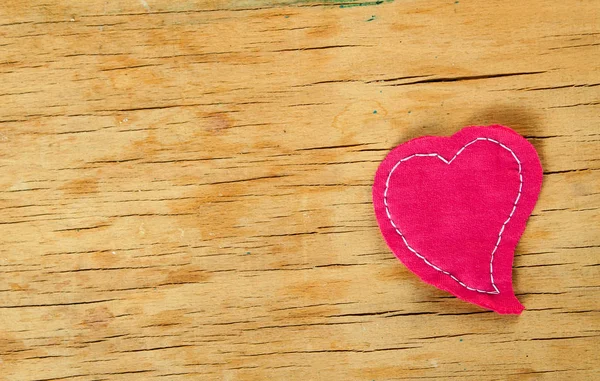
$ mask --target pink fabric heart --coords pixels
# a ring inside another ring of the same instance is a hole
[[[503,314],[520,314],[524,308],[514,294],[512,283],[512,266],[515,248],[538,198],[542,181],[542,168],[534,147],[525,139],[507,127],[495,125],[487,127],[467,127],[450,137],[423,137],[412,140],[393,149],[379,166],[373,188],[373,199],[376,216],[382,233],[388,245],[401,261],[424,281],[449,292],[466,301]]]

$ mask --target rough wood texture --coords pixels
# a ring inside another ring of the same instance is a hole
[[[0,380],[399,380],[412,379],[527,380],[590,380],[598,377],[600,317],[600,212],[600,37],[598,1],[394,1],[376,2],[264,0],[250,1],[112,1],[4,0],[0,5],[0,157],[1,175]],[[514,273],[518,296],[528,309],[519,317],[499,316],[460,301],[417,280],[388,250],[377,228],[370,200],[372,178],[379,162],[392,147],[419,134],[449,135],[468,124],[506,123],[530,139],[540,152],[545,171],[542,194],[516,253]]]

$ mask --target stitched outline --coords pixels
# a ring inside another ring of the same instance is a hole
[[[421,154],[413,154],[398,161],[391,170],[386,180],[384,195],[384,203],[387,216],[391,224],[402,239],[407,248],[428,265],[438,271],[449,276],[462,286],[469,290],[487,294],[499,294],[500,292],[496,286],[493,275],[493,264],[494,256],[501,242],[502,236],[506,226],[513,216],[522,193],[523,181],[522,170],[522,166],[520,161],[514,152],[508,147],[496,140],[489,138],[480,137],[471,141],[458,150],[456,154],[449,161],[437,153]],[[490,278],[494,291],[490,291],[482,290],[470,287],[450,273],[433,264],[409,245],[406,239],[394,222],[388,207],[387,196],[390,178],[396,169],[401,163],[409,160],[414,157],[436,157],[448,165],[449,165],[469,146],[479,141],[488,141],[497,144],[506,150],[509,151],[519,166],[519,178],[520,182],[518,194],[513,204],[513,207],[508,217],[502,226],[498,235],[498,239],[491,254],[490,265]]]

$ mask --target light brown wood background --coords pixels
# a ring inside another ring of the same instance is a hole
[[[600,378],[600,233],[600,1],[389,1],[381,2],[248,0],[178,1],[115,1],[3,0],[0,4],[0,375],[1,380],[452,380],[591,380]],[[461,301],[421,282],[395,259],[380,235],[371,206],[371,183],[378,164],[392,147],[421,134],[449,135],[468,124],[509,124],[537,147],[545,172],[541,196],[516,253],[514,271],[516,293],[527,308],[520,317],[497,315]]]

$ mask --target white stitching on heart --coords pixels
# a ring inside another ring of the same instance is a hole
[[[407,248],[428,265],[438,271],[447,275],[464,287],[472,291],[489,294],[499,294],[500,292],[494,283],[493,270],[493,263],[494,255],[500,244],[505,227],[514,215],[519,200],[520,200],[523,184],[522,168],[520,160],[512,150],[503,144],[493,139],[480,137],[473,140],[465,145],[448,161],[443,157],[436,153],[422,154],[414,154],[402,159],[397,162],[391,170],[387,178],[384,194],[384,202],[387,216],[391,224],[403,240]],[[436,157],[448,165],[469,146],[478,141],[489,141],[497,144],[511,153],[519,167],[519,178],[520,182],[518,194],[514,202],[512,210],[506,220],[503,224],[498,235],[498,239],[491,254],[490,265],[490,278],[494,291],[489,291],[473,288],[468,286],[450,273],[433,264],[409,245],[406,239],[394,222],[390,213],[387,200],[387,195],[389,187],[389,182],[393,173],[400,164],[414,157]]]

